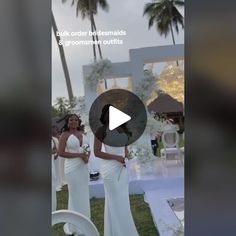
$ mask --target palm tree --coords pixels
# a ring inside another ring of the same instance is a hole
[[[68,111],[69,102],[68,101],[65,97],[57,97],[55,103],[55,105],[53,107],[57,110],[59,115],[61,116],[65,115]]]
[[[181,25],[183,29],[184,27],[184,19],[180,12],[178,11],[177,7],[183,7],[184,5],[184,1],[182,0],[155,0],[151,3],[149,3],[145,4],[144,9],[143,15],[147,15],[149,19],[149,30],[153,25],[155,22],[157,30],[161,35],[165,34],[164,35],[166,38],[170,31],[171,31],[171,33],[174,46],[175,44],[175,40],[174,36],[173,27],[173,25],[177,33],[179,33],[179,25]],[[177,64],[178,66],[178,61]]]
[[[61,39],[60,40],[60,36],[57,36],[58,29],[56,23],[53,13],[52,11],[52,26],[57,43],[59,50],[62,64],[65,77],[66,81],[66,83],[69,99],[71,101],[73,101],[73,93],[70,78],[68,69],[67,65],[64,51],[63,46],[59,44]]]
[[[72,0],[72,2],[71,6],[74,6],[76,2],[76,17],[78,17],[80,13],[82,19],[88,18],[90,20],[91,26],[91,32],[95,32],[97,31],[94,15],[96,15],[98,11],[98,7],[102,8],[104,10],[108,11],[109,7],[107,1],[105,0]],[[97,58],[96,50],[96,46],[97,45],[93,44],[93,48],[94,62],[96,62]],[[101,48],[100,44],[97,44],[99,53],[100,59],[102,59],[102,55]],[[94,43],[95,39],[98,41],[99,41],[99,39],[97,35],[92,35],[92,39]],[[62,0],[62,2],[66,2],[68,0]]]

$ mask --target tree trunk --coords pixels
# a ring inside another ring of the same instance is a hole
[[[63,69],[65,77],[66,83],[69,99],[71,102],[73,99],[73,93],[70,78],[68,69],[65,56],[63,45],[59,45],[60,40],[61,40],[59,35],[58,37],[56,33],[58,30],[54,16],[52,11],[52,25],[54,33],[57,43],[59,50],[60,55]]]
[[[174,34],[173,30],[172,23],[170,23],[171,33],[174,46],[176,43],[175,44]],[[176,63],[178,67],[179,65],[178,61],[177,60]]]
[[[91,29],[92,33],[94,32],[93,21],[93,17],[92,4],[91,0],[89,0],[89,11],[90,17]],[[94,61],[95,63],[97,59],[96,56],[96,52],[95,43],[93,43],[93,49]],[[92,41],[95,42],[95,38],[93,34],[92,37]]]
[[[96,45],[98,46],[99,56],[100,54],[100,59],[103,59],[102,55],[101,48],[100,44]],[[95,32],[97,32],[95,21],[93,15],[92,17],[93,21],[93,25]],[[107,85],[107,81],[105,78],[104,81],[105,88],[107,91],[108,86]],[[99,41],[98,35],[96,34],[96,40]]]
[[[170,23],[171,33],[174,46],[175,44],[174,34],[173,30],[172,23]]]
[[[98,44],[98,48],[100,57],[100,59],[103,59],[101,50],[101,46],[102,45]],[[97,32],[96,26],[94,18],[94,16],[92,16],[93,20],[93,25],[95,32]],[[99,41],[98,35],[96,34],[96,40]]]

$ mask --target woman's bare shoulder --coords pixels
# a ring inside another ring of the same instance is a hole
[[[60,140],[67,140],[68,138],[71,134],[67,131],[64,132],[63,131],[60,137]]]

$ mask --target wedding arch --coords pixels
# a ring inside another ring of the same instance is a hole
[[[153,47],[149,47],[134,49],[129,49],[129,56],[130,60],[125,62],[110,63],[109,68],[104,72],[103,79],[121,78],[128,77],[132,77],[132,87],[134,88],[138,86],[145,77],[143,68],[145,64],[150,63],[164,62],[180,60],[184,60],[184,46],[182,43],[177,45],[159,46]],[[87,78],[90,76],[93,69],[93,65],[84,65],[83,68],[84,93],[85,97],[85,101],[86,113],[88,113],[91,106],[93,102],[97,96],[97,83],[90,83]],[[108,63],[104,65],[108,66]]]
[[[148,72],[144,70],[144,65],[150,63],[171,62],[169,61],[184,60],[184,47],[183,43],[178,45],[171,45],[165,46],[149,47],[134,49],[129,49],[129,61],[113,63],[108,60],[103,60],[99,62],[88,65],[83,65],[83,71],[85,112],[88,119],[89,110],[92,104],[98,95],[97,87],[99,82],[104,79],[107,80],[115,78],[131,78],[132,85],[131,87],[131,91],[137,94],[143,101],[146,106],[145,100],[150,95],[148,90],[143,96],[142,92],[147,90],[145,85],[150,83],[152,80],[154,83],[154,79],[152,78],[153,74]],[[145,153],[146,160],[141,160],[146,162],[147,166],[149,162],[153,157],[151,149],[150,134],[150,130],[159,129],[158,124],[156,124],[156,119],[150,118],[147,123],[147,127],[144,133],[138,141],[138,145],[136,144],[135,148],[142,150],[138,153],[146,152]],[[97,160],[92,156],[91,161],[92,169],[97,170],[99,167]],[[92,145],[93,141],[93,136],[88,127],[88,136]]]

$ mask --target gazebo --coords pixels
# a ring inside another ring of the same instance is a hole
[[[166,115],[168,119],[172,119],[174,122],[174,123],[179,125],[180,127],[180,131],[184,130],[183,129],[184,120],[183,111],[183,103],[180,102],[175,99],[168,94],[164,93],[165,94],[160,94],[157,98],[148,105],[148,110],[151,114],[151,112],[155,112],[157,114],[164,114]]]

